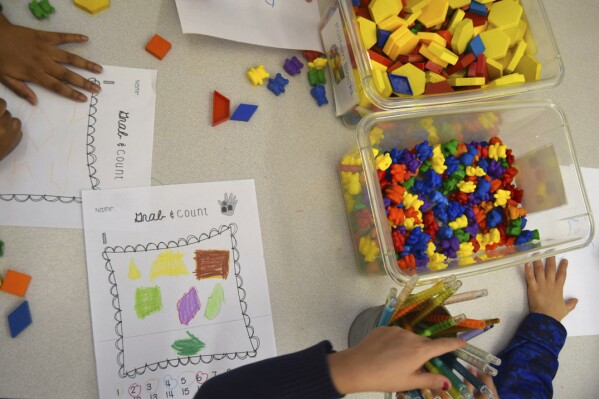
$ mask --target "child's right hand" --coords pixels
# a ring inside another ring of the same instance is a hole
[[[529,262],[525,266],[525,274],[528,287],[528,303],[530,312],[544,314],[560,321],[570,312],[576,307],[578,300],[574,298],[564,301],[563,294],[563,289],[565,282],[568,262],[565,258],[560,261],[559,267],[556,272],[556,261],[555,257],[550,257],[545,260],[545,266],[541,260],[535,261],[532,266]]]
[[[5,157],[18,145],[22,138],[21,123],[19,119],[13,117],[7,109],[7,103],[2,99],[0,99],[0,161]]]

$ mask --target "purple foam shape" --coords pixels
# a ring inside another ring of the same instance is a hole
[[[200,303],[198,295],[194,286],[188,292],[183,295],[181,299],[177,303],[177,308],[181,324],[188,325],[189,323],[195,316],[200,309]]]

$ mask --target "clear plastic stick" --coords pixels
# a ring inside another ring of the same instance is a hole
[[[462,294],[457,294],[448,299],[445,303],[445,305],[471,300],[472,300],[489,295],[488,294],[488,290],[487,289],[484,289],[480,290],[472,291],[461,293]]]
[[[466,344],[466,346],[462,349],[467,352],[484,360],[489,363],[497,366],[501,365],[501,359],[486,351],[482,349],[470,344]]]
[[[497,375],[498,371],[482,359],[472,355],[462,349],[459,349],[451,353],[453,353],[457,357],[468,363],[479,370],[489,375],[493,376]]]

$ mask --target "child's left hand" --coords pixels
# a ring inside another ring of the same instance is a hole
[[[102,67],[79,56],[60,49],[56,46],[63,44],[87,42],[87,36],[76,34],[40,31],[11,24],[0,12],[0,82],[32,104],[36,103],[37,99],[33,91],[24,82],[32,82],[40,85],[63,96],[82,103],[88,99],[85,95],[66,84],[70,84],[96,94],[101,88],[63,65],[69,65],[97,73],[102,72]]]
[[[528,262],[525,266],[525,274],[528,287],[528,303],[530,312],[544,314],[560,321],[570,312],[576,307],[578,300],[574,298],[564,301],[563,294],[563,290],[566,278],[568,262],[565,258],[560,261],[559,266],[556,271],[556,261],[555,257],[550,257],[545,260],[545,266],[542,260],[534,261],[532,265]]]

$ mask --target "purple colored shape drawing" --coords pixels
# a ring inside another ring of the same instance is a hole
[[[177,303],[177,307],[179,318],[181,324],[188,325],[189,323],[195,316],[200,309],[200,303],[198,295],[194,286],[188,292],[183,295],[181,299]]]

